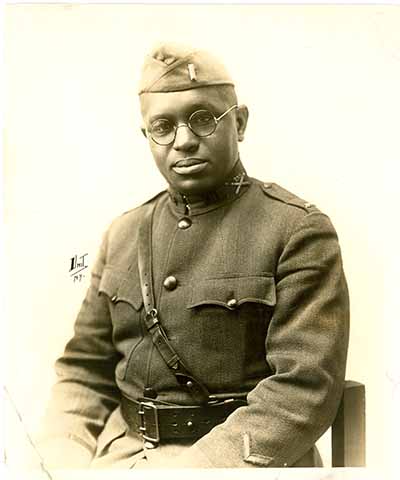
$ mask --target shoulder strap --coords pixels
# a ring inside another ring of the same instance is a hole
[[[152,338],[154,344],[164,361],[174,374],[179,384],[187,388],[190,393],[204,404],[212,400],[206,387],[190,373],[171,344],[159,320],[154,297],[152,270],[152,221],[157,201],[148,204],[139,229],[138,256],[138,264],[141,288],[145,310],[145,325]]]
[[[260,185],[263,192],[268,196],[279,201],[302,209],[308,213],[317,210],[314,204],[306,201],[290,192],[279,185],[275,183],[261,183]]]

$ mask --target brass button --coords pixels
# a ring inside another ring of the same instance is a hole
[[[184,217],[178,221],[178,228],[183,230],[188,228],[192,225],[192,221],[191,219],[187,217]]]
[[[186,424],[189,428],[193,426],[193,422],[192,421],[188,421]]]
[[[111,299],[112,302],[115,303],[116,303],[118,299],[117,295],[114,295]]]
[[[189,380],[186,384],[187,387],[189,388],[193,387],[193,382]]]
[[[176,288],[177,284],[177,279],[173,276],[169,276],[164,280],[163,284],[164,288],[170,291],[174,290]]]
[[[268,189],[272,187],[272,184],[270,183],[264,183],[264,185],[263,185],[265,189]]]
[[[234,297],[233,299],[230,299],[227,303],[228,307],[234,309],[232,308],[236,308],[237,304],[237,301]]]

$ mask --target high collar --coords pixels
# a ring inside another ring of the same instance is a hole
[[[250,180],[240,160],[238,160],[233,169],[227,178],[223,185],[212,191],[193,195],[187,194],[182,194],[169,187],[168,192],[175,211],[180,214],[193,215],[206,212],[238,198],[246,191],[250,184]]]

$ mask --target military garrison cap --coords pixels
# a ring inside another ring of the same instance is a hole
[[[227,85],[233,85],[233,82],[228,72],[223,64],[211,54],[204,50],[198,50],[182,45],[171,43],[158,45],[146,58],[142,70],[141,79],[139,85],[139,94],[154,92],[171,92],[187,90],[206,86]]]

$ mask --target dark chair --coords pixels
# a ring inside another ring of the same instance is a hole
[[[365,386],[358,382],[346,380],[342,399],[334,422],[331,429],[332,441],[332,467],[361,467],[365,466],[365,454],[366,450],[365,429]]]

